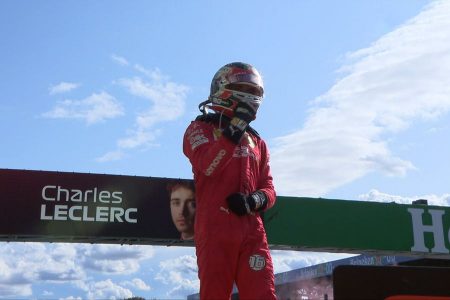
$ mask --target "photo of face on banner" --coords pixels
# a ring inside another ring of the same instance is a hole
[[[168,184],[167,189],[169,194],[170,208],[173,223],[181,235],[182,240],[194,240],[194,224],[196,207],[195,196],[195,189],[193,181],[180,179]]]

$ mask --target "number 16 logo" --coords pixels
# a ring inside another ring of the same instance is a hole
[[[255,255],[250,256],[249,261],[249,267],[255,271],[257,271],[261,270],[265,267],[266,263],[265,259],[263,256],[255,254]]]

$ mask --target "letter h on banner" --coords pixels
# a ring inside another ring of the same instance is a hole
[[[424,235],[427,231],[428,232],[433,234],[434,246],[431,250],[432,253],[448,253],[450,252],[445,246],[445,242],[442,216],[444,215],[445,211],[441,210],[437,210],[429,209],[428,211],[432,218],[432,225],[424,225],[423,223],[422,216],[425,209],[413,208],[408,208],[408,212],[410,213],[412,218],[414,241],[414,245],[411,249],[411,251],[424,252],[429,252],[429,249],[425,246]]]

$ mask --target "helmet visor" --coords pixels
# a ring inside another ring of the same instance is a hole
[[[254,73],[236,73],[234,74],[230,74],[228,77],[229,82],[232,83],[247,83],[253,85],[258,86],[262,88],[263,86],[262,78],[258,75]]]
[[[261,97],[263,96],[263,88],[252,83],[240,82],[238,83],[231,83],[226,85],[225,88],[230,90],[242,92],[250,94]]]

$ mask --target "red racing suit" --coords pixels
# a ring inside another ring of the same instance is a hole
[[[269,154],[265,143],[256,132],[250,129],[246,131],[238,146],[222,135],[222,131],[214,117],[199,117],[189,125],[184,135],[183,148],[184,153],[189,159],[192,165],[196,190],[195,242],[200,284],[200,299],[230,299],[234,281],[239,291],[239,299],[276,299],[275,295],[273,267],[262,219],[258,213],[239,216],[228,210],[226,198],[233,193],[241,192],[247,195],[258,190],[263,191],[268,199],[266,210],[274,205],[276,197],[269,165]]]

